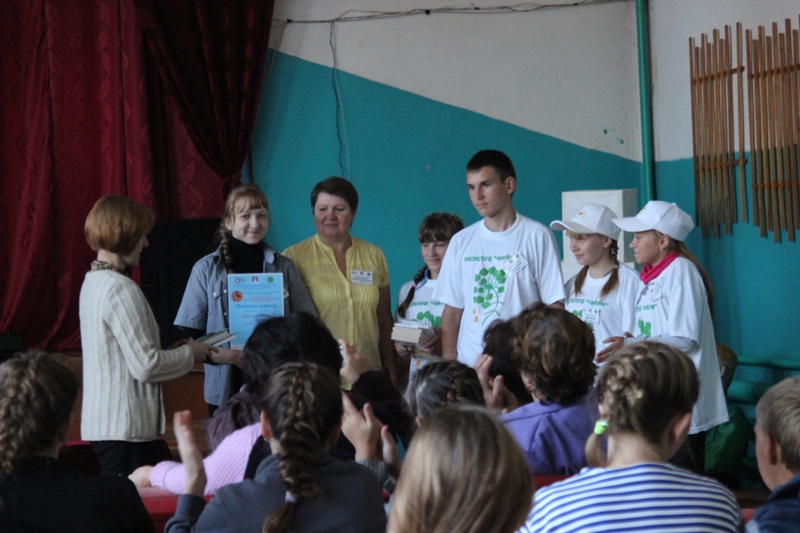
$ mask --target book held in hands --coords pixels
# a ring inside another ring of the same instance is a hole
[[[393,326],[391,339],[399,343],[418,347],[425,344],[435,336],[435,329],[424,323],[405,319],[401,319]]]

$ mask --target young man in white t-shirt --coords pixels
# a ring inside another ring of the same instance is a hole
[[[472,203],[483,219],[453,236],[442,266],[435,298],[445,304],[442,316],[442,354],[445,359],[456,359],[471,366],[481,353],[483,331],[495,320],[512,318],[526,308],[540,301],[563,308],[565,295],[559,257],[554,236],[546,226],[518,214],[511,203],[516,186],[516,173],[509,157],[497,150],[481,150],[467,164],[466,183]]]

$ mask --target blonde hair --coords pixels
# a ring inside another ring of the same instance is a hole
[[[757,426],[771,437],[779,446],[785,467],[794,472],[800,471],[800,376],[785,379],[768,390],[759,401],[756,408]]]
[[[697,269],[701,276],[707,295],[707,299],[711,316],[714,317],[714,293],[710,278],[704,268],[696,257],[691,252],[683,241],[679,241],[670,237],[670,242],[666,249],[668,251],[675,251],[681,256],[690,261]],[[657,238],[666,235],[656,230],[652,230]]]
[[[698,374],[693,361],[677,348],[651,341],[643,341],[626,346],[614,355],[602,368],[596,387],[601,416],[608,426],[602,437],[593,432],[584,448],[589,466],[605,466],[609,463],[601,447],[601,438],[621,432],[632,433],[644,438],[651,445],[656,448],[663,444],[670,426],[676,416],[691,412],[699,394]]]
[[[230,249],[230,239],[233,238],[231,232],[226,225],[227,222],[233,222],[238,214],[244,210],[249,209],[265,209],[269,210],[268,200],[265,194],[257,185],[251,184],[246,184],[235,187],[229,194],[226,201],[218,232],[221,248],[222,256],[228,273],[234,273],[233,268],[233,258]],[[239,202],[245,200],[245,209],[238,209]]]
[[[389,530],[396,533],[512,533],[523,524],[532,505],[533,484],[529,469],[516,441],[494,415],[482,407],[470,405],[457,405],[441,409],[432,415],[418,432],[411,444],[395,494],[389,519]]]
[[[79,387],[78,378],[65,366],[43,352],[34,350],[16,356],[0,365],[0,476],[7,476],[13,473],[22,457],[33,455],[52,448],[58,439],[63,437],[62,431],[70,418]]]
[[[603,298],[612,292],[615,288],[619,286],[619,278],[618,269],[619,265],[618,256],[618,243],[616,239],[611,239],[611,244],[608,249],[608,254],[613,260],[616,268],[612,270],[611,275],[608,280],[601,289],[600,298]],[[583,285],[588,274],[590,265],[584,265],[576,276],[574,288],[576,295],[580,295],[582,290]],[[583,234],[579,234],[567,229],[567,236],[573,239],[586,236]],[[604,235],[596,234],[602,237],[607,237]]]
[[[155,220],[151,211],[140,203],[125,196],[109,195],[101,198],[95,203],[85,222],[85,236],[88,243],[95,252],[102,249],[115,254],[127,255],[134,251],[139,242],[152,228]]]

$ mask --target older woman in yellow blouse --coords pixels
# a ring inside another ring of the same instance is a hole
[[[396,355],[391,337],[393,322],[391,310],[391,296],[387,263],[383,252],[377,247],[349,234],[358,206],[358,195],[354,186],[348,181],[339,177],[331,177],[315,185],[310,196],[317,234],[286,249],[282,254],[293,261],[300,273],[321,318],[336,339],[345,339],[359,352],[369,357],[375,365],[387,368],[393,380],[397,384]]]

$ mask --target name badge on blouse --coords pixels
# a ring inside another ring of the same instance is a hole
[[[506,275],[510,276],[514,274],[522,269],[526,266],[527,262],[519,253],[516,253],[501,265],[501,270],[505,271]]]
[[[582,311],[582,319],[593,331],[595,326],[599,321],[599,310],[591,308],[583,308]]]
[[[352,283],[356,284],[373,285],[373,273],[369,271],[351,270],[350,279]]]
[[[652,301],[656,301],[661,299],[662,295],[662,283],[656,282],[651,284],[649,291],[650,291],[650,297]]]

